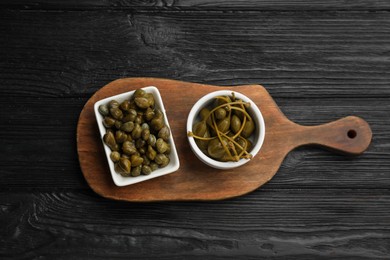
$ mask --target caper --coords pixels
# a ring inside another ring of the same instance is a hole
[[[99,113],[103,116],[105,116],[109,115],[109,110],[107,105],[103,104],[99,106],[98,109]]]
[[[151,160],[155,160],[155,158],[157,154],[157,152],[153,149],[154,148],[150,145],[149,144],[146,152],[146,156]]]
[[[143,139],[140,138],[136,140],[135,145],[137,149],[138,147],[138,149],[144,146],[146,143]]]
[[[116,120],[114,126],[115,124],[115,128],[117,129],[120,129],[122,125],[122,122],[118,120]]]
[[[139,166],[133,167],[131,170],[131,176],[136,177],[140,175],[141,173],[142,167],[140,164]]]
[[[158,164],[154,162],[151,162],[150,165],[151,170],[154,171],[158,169]]]
[[[253,132],[255,128],[255,126],[253,120],[247,120],[241,133],[242,136],[246,138],[248,138]]]
[[[130,121],[128,122],[126,122],[122,124],[121,129],[121,130],[129,133],[133,131],[134,127],[134,122]]]
[[[114,162],[118,162],[121,157],[121,154],[120,153],[116,151],[112,151],[110,154],[110,159]]]
[[[142,130],[140,125],[136,123],[132,132],[131,133],[133,139],[137,139],[141,137]]]
[[[158,137],[163,139],[164,141],[168,141],[168,140],[170,136],[170,129],[165,125],[159,130],[158,135]]]
[[[153,147],[155,147],[156,141],[156,136],[152,134],[150,134],[148,139],[147,142],[147,143]]]
[[[217,137],[209,142],[208,148],[207,152],[208,151],[209,156],[215,159],[220,159],[224,156],[226,152],[223,145],[219,139]],[[222,139],[222,142],[223,140],[225,146],[227,146],[227,142],[226,139]]]
[[[149,100],[145,97],[136,97],[134,100],[136,104],[139,108],[144,109],[148,108],[150,105]]]
[[[121,170],[122,171],[120,173],[124,176],[128,176],[130,174],[131,168],[131,164],[130,160],[129,160],[125,158],[121,158],[118,163],[118,165]]]
[[[141,124],[141,128],[142,130],[146,129],[150,129],[149,124],[147,123],[143,123]]]
[[[111,150],[116,151],[118,150],[118,146],[115,140],[114,134],[112,132],[108,132],[104,135],[103,139],[106,145],[110,147]]]
[[[150,130],[148,129],[143,129],[141,133],[141,136],[143,140],[147,141],[149,139],[150,135]]]
[[[131,163],[133,167],[141,165],[143,162],[143,158],[141,156],[137,155],[132,155],[130,159],[131,159]]]
[[[164,167],[169,164],[170,160],[168,156],[164,154],[160,154],[162,153],[158,154],[157,153],[155,160],[156,163],[160,165],[159,166],[160,168]]]
[[[143,89],[138,89],[134,92],[133,97],[135,98],[139,97],[143,97],[146,93]]]
[[[117,107],[113,108],[110,108],[110,112],[111,116],[115,119],[120,120],[123,118],[123,114],[122,110]]]
[[[126,111],[130,109],[130,102],[129,100],[125,100],[120,104],[120,108],[124,111]]]
[[[159,153],[164,153],[166,152],[168,148],[168,144],[161,138],[158,138],[156,142],[156,148]]]
[[[141,156],[143,159],[143,165],[150,165],[150,161],[151,162],[149,158],[144,154]]]
[[[224,133],[228,131],[230,126],[230,119],[231,118],[227,117],[223,119],[218,122],[217,125],[219,131]]]
[[[225,118],[227,113],[225,109],[221,108],[217,109],[214,113],[214,114],[216,118],[216,119],[220,120]]]
[[[138,150],[138,151],[140,155],[144,155],[146,152],[146,147],[140,147]]]
[[[170,160],[169,161],[169,157],[164,154],[160,153],[158,155],[157,153],[155,160],[154,160],[158,165],[159,163],[160,168],[162,168],[168,165]]]
[[[136,117],[137,117],[137,111],[133,109],[129,109],[128,114],[121,120],[124,122],[130,122],[128,121],[134,122]]]
[[[110,128],[115,125],[116,120],[114,118],[106,116],[103,121],[103,124],[106,128]]]
[[[155,113],[152,108],[148,107],[144,114],[145,119],[148,121],[150,121],[155,115]]]
[[[118,108],[119,106],[119,102],[115,100],[111,100],[108,104],[108,108],[110,109],[114,108]]]
[[[233,115],[231,118],[231,121],[230,126],[231,130],[235,133],[239,132],[239,131],[241,127],[241,121],[237,115]]]
[[[143,175],[149,175],[152,171],[151,167],[147,165],[143,165],[142,168],[141,172],[142,172]]]
[[[151,125],[154,130],[157,131],[158,131],[164,126],[164,122],[162,117],[157,117],[155,116],[151,121]]]
[[[145,96],[148,100],[149,104],[150,107],[154,107],[155,105],[155,99],[153,94],[151,93],[146,93]]]
[[[123,131],[119,130],[117,131],[116,131],[115,135],[115,139],[117,143],[122,143],[126,141],[127,139],[127,133],[126,135]]]
[[[136,154],[137,150],[137,149],[134,143],[129,141],[125,141],[122,145],[122,149],[123,153],[127,154],[128,155],[132,155]]]

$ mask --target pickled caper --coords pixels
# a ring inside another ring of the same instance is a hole
[[[132,155],[130,159],[131,159],[131,164],[133,167],[141,165],[143,162],[143,158],[141,156],[137,155]]]
[[[141,171],[143,175],[149,175],[152,171],[151,167],[147,165],[143,165]]]
[[[114,118],[107,116],[103,119],[103,124],[106,128],[110,128],[115,125],[116,120]]]
[[[106,133],[103,137],[104,143],[111,149],[110,158],[114,163],[115,171],[123,176],[139,176],[140,174],[147,175],[158,168],[165,167],[169,162],[169,157],[167,156],[171,150],[171,146],[168,142],[170,135],[170,129],[165,125],[163,112],[155,107],[155,99],[152,93],[147,93],[142,89],[137,89],[131,98],[127,99],[120,103],[116,100],[112,100],[106,104],[100,105],[98,109],[99,113],[104,116],[103,123],[106,129]]]
[[[109,110],[107,105],[102,104],[102,106],[101,104],[98,108],[99,113],[103,116],[105,116],[109,115]]]
[[[133,167],[131,170],[131,176],[136,177],[140,175],[141,173],[142,167],[140,164],[139,166]]]
[[[121,109],[117,107],[113,108],[111,108],[110,111],[111,116],[115,119],[120,120],[123,118],[123,113]]]
[[[117,151],[113,151],[112,153],[111,151],[110,158],[113,162],[118,162],[121,157],[121,154]]]
[[[163,139],[164,141],[168,141],[168,140],[170,136],[170,128],[169,130],[168,126],[164,125],[159,131],[158,133],[158,137]]]

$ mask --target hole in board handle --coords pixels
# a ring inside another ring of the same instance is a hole
[[[357,132],[354,130],[349,130],[347,133],[348,137],[351,139],[355,138],[357,136]]]

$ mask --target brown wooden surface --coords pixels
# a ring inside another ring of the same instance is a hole
[[[366,150],[371,140],[371,131],[369,125],[362,119],[352,116],[320,126],[302,126],[289,121],[283,114],[266,90],[261,85],[250,85],[230,87],[222,87],[156,78],[128,78],[113,81],[98,91],[89,99],[80,115],[77,130],[77,146],[80,164],[85,178],[89,185],[94,191],[102,196],[113,199],[131,201],[199,200],[216,200],[239,196],[254,190],[268,181],[274,176],[288,152],[299,146],[310,144],[317,145],[346,154],[357,155]],[[145,86],[156,86],[161,93],[178,152],[181,166],[177,172],[168,175],[125,187],[118,187],[113,183],[100,139],[93,109],[94,102],[104,98]],[[245,165],[237,169],[224,171],[211,168],[205,165],[197,159],[190,149],[186,135],[186,122],[187,116],[192,106],[199,98],[208,93],[219,89],[230,89],[245,94],[257,104],[264,116],[266,131],[264,143],[258,155]]]

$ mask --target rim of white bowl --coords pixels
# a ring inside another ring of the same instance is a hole
[[[265,135],[265,124],[263,116],[260,110],[256,104],[249,98],[243,94],[239,92],[232,90],[217,90],[219,91],[212,92],[204,96],[197,101],[193,106],[188,116],[187,121],[187,134],[190,130],[192,133],[192,128],[195,120],[200,110],[210,101],[215,97],[223,95],[231,96],[233,92],[237,98],[250,103],[250,108],[248,112],[252,115],[255,121],[256,125],[256,129],[257,141],[251,151],[253,158],[259,152],[263,144]],[[221,169],[230,169],[238,167],[243,165],[250,161],[250,159],[241,159],[237,162],[223,162],[215,160],[209,157],[202,152],[195,142],[194,137],[188,136],[189,143],[192,150],[199,159],[206,164],[214,168]]]

